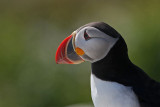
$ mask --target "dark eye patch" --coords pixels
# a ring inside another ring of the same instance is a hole
[[[86,31],[85,29],[84,36],[85,40],[88,40],[92,38],[90,37],[89,36]]]

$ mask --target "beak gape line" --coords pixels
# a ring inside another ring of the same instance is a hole
[[[77,56],[77,53],[81,54],[84,52],[79,52],[79,50],[76,54],[75,49],[76,51],[75,44],[75,39],[74,41],[76,34],[76,32],[73,32],[72,35],[69,36],[62,41],[58,48],[56,52],[56,56],[55,59],[57,64],[78,64],[84,62],[78,54]]]

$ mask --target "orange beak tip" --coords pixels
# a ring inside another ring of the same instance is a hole
[[[71,35],[69,36],[62,41],[58,48],[56,52],[55,59],[56,64],[78,64],[84,62],[84,60],[78,55],[83,55],[84,53],[84,51],[82,49],[78,48],[75,50],[74,49],[74,41],[73,43],[74,36]]]
[[[67,56],[66,51],[67,45],[70,40],[72,36],[71,34],[70,36],[63,40],[62,42],[59,46],[56,52],[55,60],[57,64],[63,64],[72,63],[70,62],[72,61],[68,60],[66,54]]]

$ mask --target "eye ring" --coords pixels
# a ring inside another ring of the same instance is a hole
[[[84,36],[85,40],[88,40],[92,38],[90,37],[89,36],[86,31],[85,29]]]

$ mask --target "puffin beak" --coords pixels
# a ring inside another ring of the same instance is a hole
[[[74,39],[76,35],[76,34],[74,31],[73,33],[62,41],[58,48],[56,52],[55,60],[57,64],[78,64],[84,62],[84,60],[78,55],[77,54],[74,50]]]

